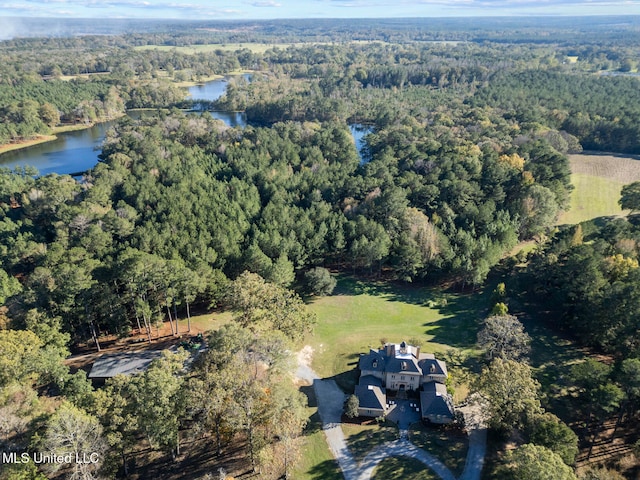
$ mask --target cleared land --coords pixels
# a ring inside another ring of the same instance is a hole
[[[324,378],[335,377],[341,387],[348,387],[356,378],[348,378],[354,371],[361,353],[367,353],[370,348],[379,348],[382,339],[392,342],[419,340],[422,344],[422,351],[442,354],[451,348],[462,351],[473,350],[480,321],[486,314],[488,300],[479,295],[458,295],[433,289],[356,280],[350,277],[341,277],[334,295],[315,299],[308,307],[317,314],[318,320],[313,336],[306,341],[314,348],[313,369]]]
[[[179,46],[157,45],[149,45],[134,47],[138,50],[147,50],[176,51],[183,54],[194,55],[200,53],[207,53],[214,52],[218,50],[225,51],[235,51],[244,49],[248,49],[254,53],[263,53],[270,49],[275,48],[285,49],[292,46],[296,46],[305,45],[302,43],[276,43],[272,44],[262,43],[230,43],[226,44],[213,44],[197,45]]]
[[[571,209],[559,217],[558,224],[575,224],[595,218],[605,216],[617,216],[627,214],[619,206],[620,191],[623,185],[636,181],[640,181],[640,157],[611,154],[600,154],[584,153],[582,154],[569,155],[570,164],[572,173],[571,180],[575,188],[571,194]]]
[[[176,51],[180,53],[191,55],[201,53],[208,53],[218,51],[235,51],[244,49],[248,49],[253,53],[263,53],[270,49],[277,48],[282,49],[286,49],[290,47],[297,47],[311,45],[329,45],[333,43],[329,42],[292,42],[290,43],[234,43],[214,44],[192,45],[181,46],[161,45],[147,45],[134,47],[138,50],[147,50]],[[373,41],[362,40],[358,41],[345,42],[351,44],[385,43],[380,41]],[[430,43],[456,44],[461,42],[446,42],[425,42]]]

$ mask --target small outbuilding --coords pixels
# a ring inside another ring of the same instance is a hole
[[[143,372],[148,368],[152,361],[162,357],[163,350],[148,350],[150,351],[109,353],[101,356],[94,363],[88,377],[93,380],[105,380],[120,374],[123,375],[132,375]]]

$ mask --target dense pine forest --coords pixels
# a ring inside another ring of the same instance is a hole
[[[196,439],[205,438],[212,473],[218,464],[267,478],[290,478],[307,420],[306,399],[290,381],[290,353],[322,322],[304,300],[332,293],[336,274],[391,285],[450,290],[463,295],[479,295],[501,275],[509,279],[514,314],[542,310],[554,318],[550,327],[604,361],[589,360],[569,373],[568,388],[575,393],[575,414],[561,420],[539,406],[553,407],[552,392],[537,393],[508,420],[491,416],[495,451],[483,478],[520,478],[527,451],[504,454],[499,442],[519,438],[542,450],[544,469],[559,461],[554,478],[573,478],[579,439],[562,420],[570,424],[588,449],[607,419],[617,418],[616,427],[637,422],[640,379],[638,221],[634,216],[556,227],[558,215],[570,208],[571,172],[567,155],[584,150],[640,155],[638,52],[640,23],[632,16],[614,30],[606,17],[590,22],[502,20],[494,24],[450,20],[313,23],[305,21],[199,25],[157,22],[141,27],[125,22],[119,35],[11,39],[0,43],[0,144],[20,144],[67,127],[121,118],[105,137],[98,164],[79,179],[55,175],[40,176],[30,169],[0,170],[0,446],[8,452],[62,451],[65,428],[76,425],[79,450],[99,451],[101,462],[63,467],[30,463],[2,465],[2,478],[156,478],[163,466],[177,464]],[[205,335],[207,351],[166,354],[143,373],[95,385],[66,358],[136,335],[151,345],[166,322],[175,336],[193,314],[214,311],[229,315],[230,323]],[[195,113],[182,85],[233,72],[250,72],[251,81],[232,76],[224,96],[206,108],[246,112],[247,127],[231,127],[201,111]],[[473,389],[486,394],[498,367],[534,383],[525,360],[504,355],[483,368],[482,341],[473,353]],[[503,283],[492,296],[493,314],[507,315]],[[616,478],[617,473],[599,465],[580,478]],[[366,128],[365,148],[358,152],[349,129]],[[536,245],[533,252],[510,256],[522,242]],[[124,113],[140,107],[151,111],[135,120]],[[632,188],[622,206],[638,210]],[[639,456],[637,428],[627,440]],[[185,52],[186,46],[207,46],[199,51]],[[154,453],[141,455],[140,444]]]

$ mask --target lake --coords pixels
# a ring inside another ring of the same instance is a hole
[[[13,169],[17,166],[31,165],[39,170],[41,176],[53,173],[62,174],[78,174],[89,170],[97,163],[101,145],[107,131],[116,122],[105,122],[86,129],[59,134],[56,140],[0,154],[0,167]],[[208,83],[188,88],[191,99],[213,101],[219,98],[226,90],[228,83],[226,79],[217,79]],[[209,112],[213,117],[221,120],[231,127],[246,126],[246,117],[244,112]],[[134,111],[128,114],[134,117],[140,116],[142,112]]]
[[[87,129],[59,134],[56,140],[0,154],[0,167],[13,169],[17,166],[23,166],[30,165],[38,169],[40,175],[47,175],[52,173],[78,175],[90,169],[96,165],[103,140],[107,131],[116,121],[99,123]],[[226,90],[228,83],[227,79],[219,79],[189,88],[190,99],[212,101],[217,100]],[[247,123],[245,112],[228,112],[212,111],[207,113],[233,127],[244,127]],[[364,138],[367,134],[372,132],[372,127],[360,124],[351,124],[350,129],[360,156],[361,164],[365,162],[361,152],[365,144]],[[128,113],[132,117],[137,118],[145,113],[140,111],[133,111]]]

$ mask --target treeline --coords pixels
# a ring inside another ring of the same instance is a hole
[[[512,117],[524,124],[541,123],[555,129],[563,130],[577,137],[585,149],[633,153],[640,153],[640,129],[635,121],[640,113],[640,108],[634,100],[640,83],[637,78],[623,77],[576,75],[550,71],[531,71],[496,76],[469,101],[476,105],[490,106],[499,109],[507,119]]]
[[[638,322],[640,307],[640,270],[638,266],[638,243],[640,239],[640,228],[634,218],[605,221],[600,227],[591,223],[563,229],[549,244],[532,258],[525,283],[530,281],[530,293],[541,302],[553,309],[556,326],[571,332],[585,344],[593,346],[622,359],[640,356],[640,345],[637,333],[640,326]]]
[[[119,375],[107,380],[103,388],[95,390],[82,369],[72,375],[62,361],[69,353],[66,346],[70,336],[60,332],[61,322],[31,309],[23,329],[0,329],[0,388],[0,406],[3,412],[3,426],[10,435],[3,435],[0,444],[5,451],[28,452],[32,461],[4,463],[0,469],[3,478],[25,478],[40,480],[63,473],[73,478],[115,478],[118,474],[127,476],[137,470],[150,479],[167,474],[139,467],[140,453],[136,446],[144,443],[166,457],[160,468],[168,468],[181,455],[191,456],[189,460],[195,466],[201,461],[198,451],[182,450],[185,443],[205,445],[224,463],[224,454],[231,451],[237,456],[237,445],[242,445],[245,456],[240,462],[244,468],[255,472],[266,479],[288,476],[299,455],[301,433],[307,421],[306,400],[292,383],[289,359],[293,340],[312,328],[314,320],[298,296],[283,288],[267,283],[255,274],[245,273],[229,286],[225,301],[235,313],[236,322],[223,326],[205,339],[201,335],[186,343],[187,350],[165,351],[142,373],[130,376]],[[36,465],[35,454],[52,452],[86,458],[92,454],[91,461],[70,463],[46,462]],[[208,478],[201,466],[201,478]]]
[[[539,139],[503,154],[458,135],[446,120],[429,128],[409,119],[372,134],[367,162],[361,164],[346,124],[332,122],[278,123],[269,128],[230,129],[212,118],[175,112],[138,121],[126,119],[105,140],[102,159],[82,187],[68,177],[35,178],[3,172],[3,232],[0,244],[2,267],[10,277],[20,276],[23,290],[13,301],[18,317],[33,308],[63,319],[64,328],[77,342],[107,332],[123,335],[141,323],[145,329],[193,301],[215,303],[223,283],[247,269],[286,287],[307,268],[329,265],[376,275],[383,273],[404,280],[453,278],[462,285],[481,284],[492,266],[519,240],[542,232],[566,203],[569,185],[568,160]]]

